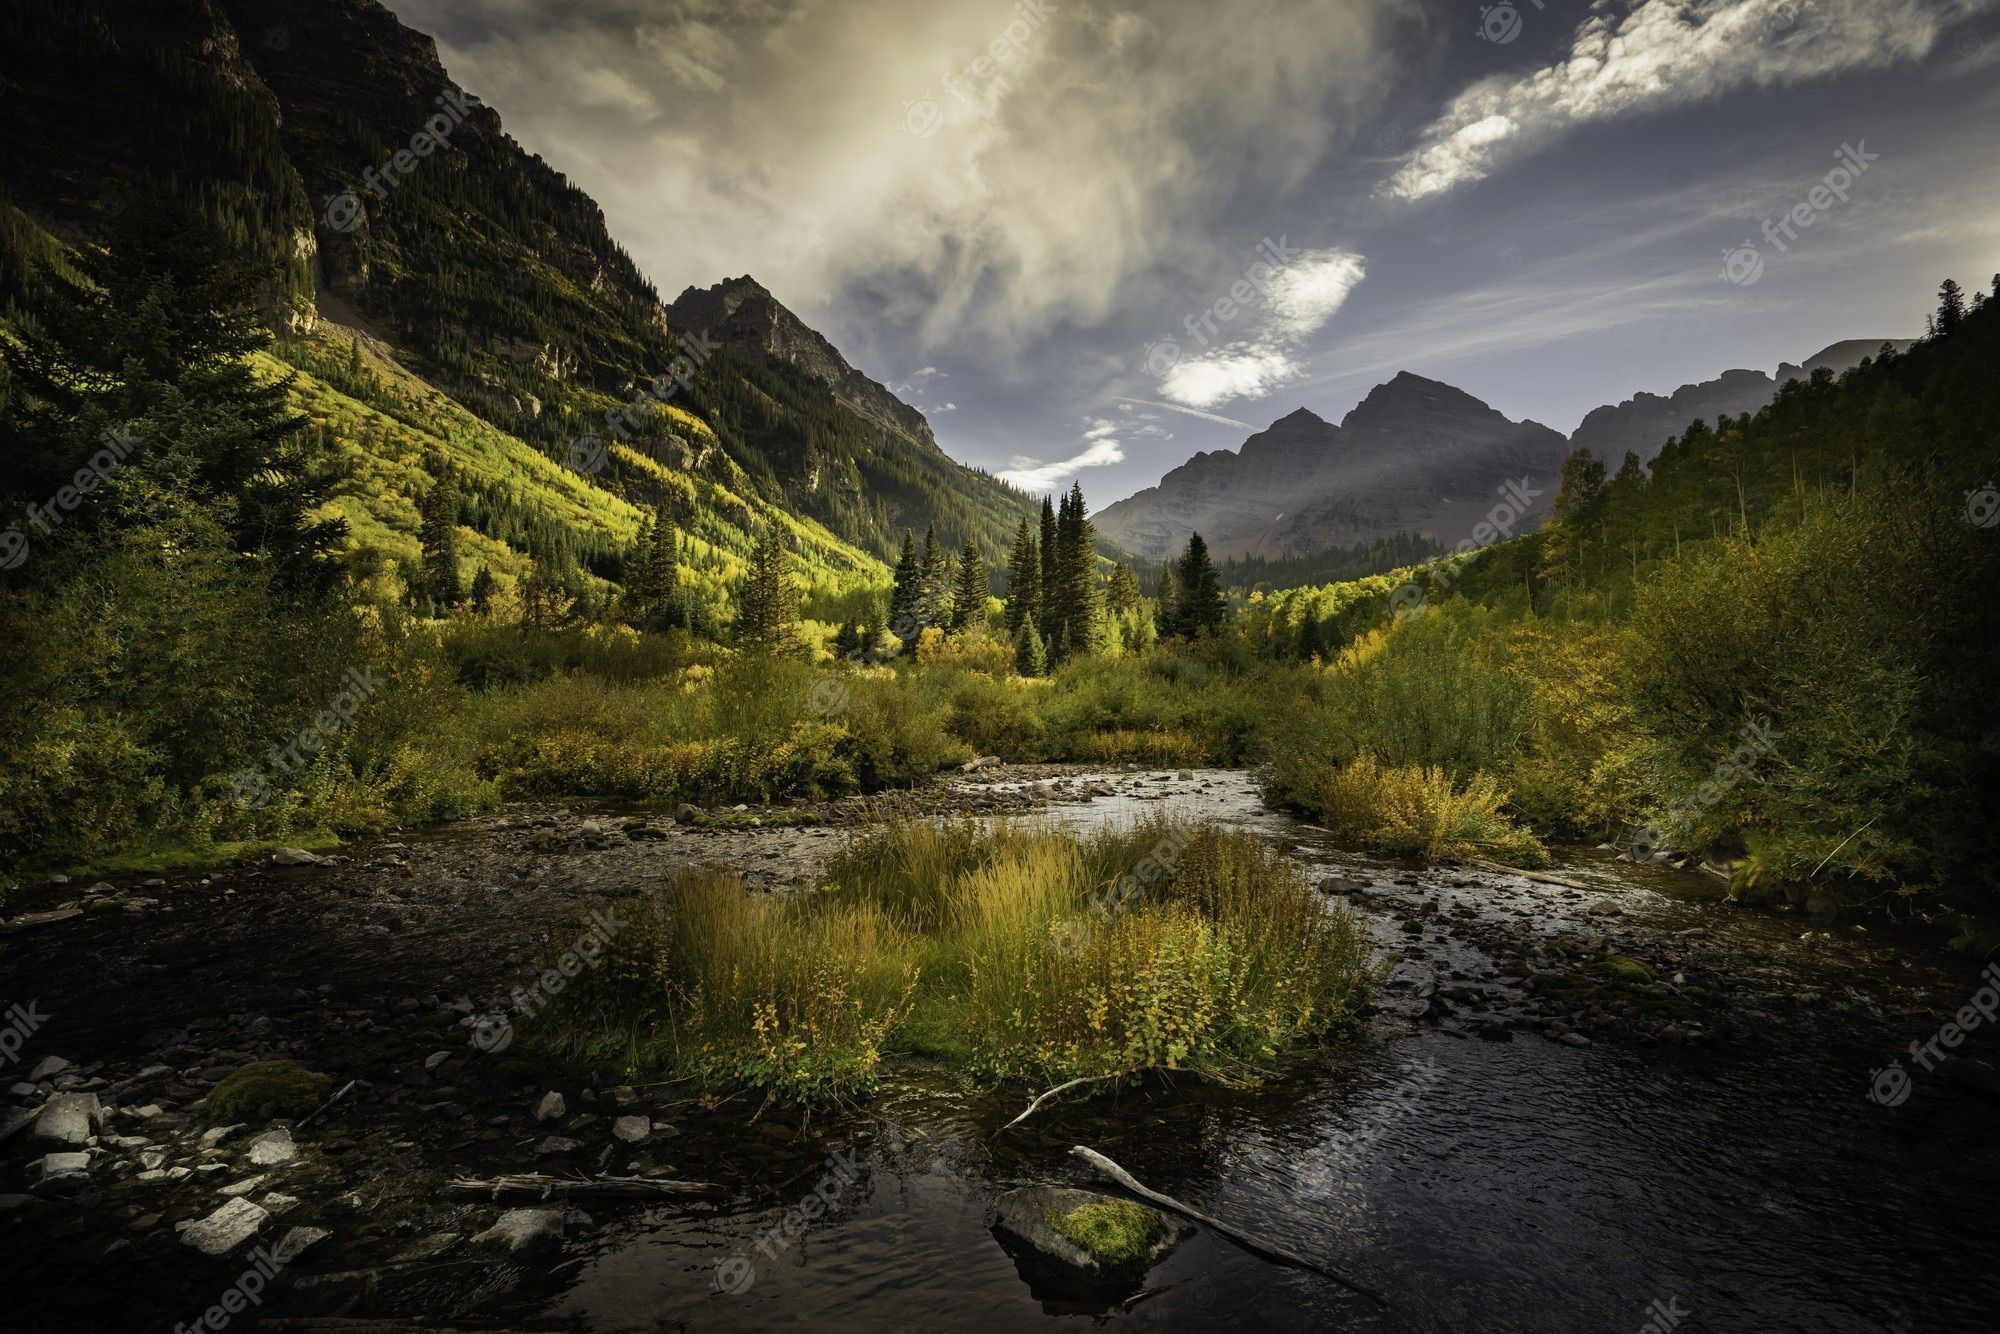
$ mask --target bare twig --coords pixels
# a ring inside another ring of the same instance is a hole
[[[1001,1127],[994,1134],[1001,1133],[1026,1120],[1044,1105],[1062,1093],[1080,1086],[1122,1078],[1122,1073],[1081,1077],[1056,1086],[1036,1097],[1023,1112]]]
[[[1153,1204],[1198,1222],[1248,1250],[1281,1263],[1315,1272],[1353,1291],[1369,1297],[1386,1306],[1393,1306],[1387,1298],[1315,1262],[1251,1234],[1240,1231],[1173,1198],[1145,1187],[1111,1159],[1085,1146],[1073,1146],[1070,1154],[1128,1191]]]
[[[297,1124],[294,1129],[301,1129],[306,1125],[317,1118],[354,1087],[358,1081],[351,1080],[336,1092],[324,1103]]]
[[[1545,873],[1514,867],[1482,859],[1468,859],[1464,864],[1488,871],[1512,875],[1535,882],[1591,893],[1591,888],[1581,883]]]

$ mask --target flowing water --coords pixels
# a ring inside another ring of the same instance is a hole
[[[1567,849],[1558,885],[1495,870],[1425,871],[1359,854],[1264,806],[1244,773],[1050,775],[1008,771],[957,785],[971,810],[1034,798],[1047,817],[1080,829],[1171,811],[1237,823],[1281,843],[1337,888],[1395,969],[1362,1031],[1250,1091],[1184,1083],[1056,1104],[998,1136],[1024,1092],[971,1090],[933,1069],[899,1067],[861,1107],[803,1125],[748,1121],[753,1102],[694,1115],[650,1164],[686,1177],[750,1184],[716,1203],[590,1204],[558,1260],[500,1266],[467,1239],[498,1212],[484,1201],[445,1201],[435,1185],[447,1169],[488,1173],[540,1133],[521,1106],[475,1105],[480,1076],[420,1064],[457,1016],[418,1007],[539,968],[563,914],[590,897],[646,887],[672,864],[706,857],[752,867],[772,885],[802,881],[840,838],[826,830],[664,831],[598,852],[528,848],[588,814],[503,815],[360,852],[352,865],[162,888],[167,916],[98,914],[22,937],[0,954],[14,992],[51,998],[43,1050],[103,1062],[112,1081],[150,1061],[225,1066],[271,1043],[335,1070],[345,1028],[392,1033],[396,1006],[432,1026],[366,1059],[409,1062],[331,1118],[285,1189],[305,1201],[286,1221],[321,1221],[335,1233],[264,1312],[452,1318],[464,1326],[601,1330],[1199,1328],[1422,1330],[1992,1330],[2000,1236],[1991,1219],[2000,1173],[1993,1104],[1906,1055],[1980,988],[1975,964],[1940,953],[1938,938],[1733,908],[1710,882]],[[213,1206],[189,1185],[163,1196],[118,1196],[73,1213],[0,1212],[21,1308],[102,1328],[172,1328],[211,1301],[237,1266],[196,1264],[169,1229]],[[1147,1185],[1281,1246],[1373,1293],[1261,1258],[1202,1228],[1134,1290],[1085,1302],[1031,1283],[990,1231],[992,1199],[1018,1184],[1098,1184],[1067,1152],[1075,1144],[1103,1152]],[[1565,948],[1634,954],[1710,993],[1712,1004],[1666,1033],[1564,1037],[1522,977]],[[1871,1073],[1901,1055],[1916,1081],[1908,1099],[1871,1100]],[[190,1031],[228,1032],[241,1051],[198,1055]],[[401,1184],[407,1222],[377,1217]]]

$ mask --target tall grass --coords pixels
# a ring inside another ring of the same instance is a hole
[[[1045,1081],[1173,1068],[1233,1082],[1250,1081],[1294,1045],[1322,1038],[1349,1018],[1368,987],[1367,943],[1350,918],[1311,892],[1297,866],[1246,834],[1161,822],[1080,838],[1038,827],[902,822],[855,842],[835,859],[821,888],[787,899],[751,896],[734,877],[712,872],[683,875],[660,897],[619,911],[634,921],[556,1026],[568,1048],[816,1101],[865,1091],[892,1050],[943,1059],[977,1078]],[[1127,874],[1150,857],[1165,873],[1141,878]]]

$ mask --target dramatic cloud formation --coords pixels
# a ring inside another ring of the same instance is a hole
[[[1524,75],[1485,79],[1463,92],[1424,134],[1422,147],[1381,189],[1396,200],[1416,201],[1486,177],[1507,159],[1533,151],[1571,127],[1708,99],[1740,87],[1778,88],[1846,70],[1884,66],[1927,54],[1943,29],[1992,5],[1992,0],[1644,0],[1622,18],[1600,11],[1580,24],[1564,60]]]
[[[1297,357],[1304,343],[1331,319],[1366,273],[1362,257],[1347,250],[1301,252],[1267,274],[1253,272],[1202,316],[1187,318],[1186,335],[1203,349],[1197,356],[1176,358],[1161,377],[1161,393],[1187,408],[1206,409],[1238,398],[1261,398],[1295,379],[1302,373]],[[1217,344],[1210,341],[1238,319],[1255,329],[1250,336]],[[1263,290],[1262,307],[1237,299],[1247,288]],[[1247,313],[1239,312],[1241,304],[1252,307]]]

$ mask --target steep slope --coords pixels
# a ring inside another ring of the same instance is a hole
[[[1367,543],[1398,533],[1413,533],[1446,545],[1465,539],[1500,499],[1505,484],[1526,480],[1530,490],[1550,493],[1567,446],[1561,435],[1537,423],[1511,421],[1484,403],[1450,386],[1405,372],[1375,389],[1336,427],[1303,408],[1249,439],[1240,450],[1200,454],[1164,477],[1161,484],[1108,507],[1096,517],[1105,535],[1146,559],[1162,559],[1198,530],[1221,557],[1279,557]]]
[[[841,548],[806,552],[830,568],[892,553],[903,526],[921,526],[936,505],[945,541],[975,537],[997,554],[1027,501],[944,456],[914,409],[831,392],[800,365],[759,364],[726,347],[687,375],[686,340],[587,195],[507,136],[496,113],[465,97],[439,63],[434,43],[371,0],[23,0],[0,15],[0,71],[14,123],[0,152],[0,183],[34,223],[72,243],[89,238],[124,190],[165,191],[189,202],[269,273],[273,324],[287,334],[281,355],[318,369],[351,332],[477,419],[614,496],[665,506],[687,527],[748,534],[785,510]],[[600,572],[616,568],[605,534],[558,524],[537,534]],[[509,481],[521,505],[540,510],[541,479],[524,473]],[[820,367],[841,361],[823,339]],[[798,324],[798,342],[819,338]]]

